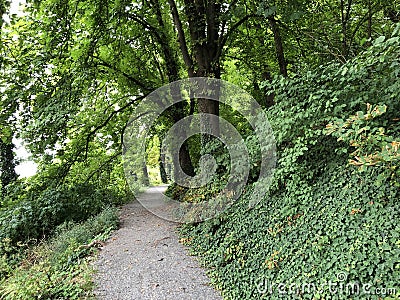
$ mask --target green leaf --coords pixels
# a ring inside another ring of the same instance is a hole
[[[374,44],[375,46],[380,44],[384,42],[386,38],[385,36],[381,36],[377,38],[374,42]]]

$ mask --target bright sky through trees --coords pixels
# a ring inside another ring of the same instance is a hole
[[[36,174],[37,170],[37,166],[33,161],[29,160],[30,156],[30,154],[25,148],[22,144],[22,141],[18,139],[14,139],[15,148],[15,152],[18,160],[21,160],[20,164],[16,165],[16,170],[17,174],[21,177],[28,177]]]
[[[24,147],[21,140],[17,139],[14,139],[16,158],[22,162],[16,167],[16,172],[22,177],[28,177],[36,174],[37,170],[37,166],[34,162],[29,160],[30,154]],[[22,13],[20,5],[26,4],[25,0],[12,0],[10,7],[10,14],[14,14],[21,15]],[[6,15],[4,18],[9,23],[9,16]]]

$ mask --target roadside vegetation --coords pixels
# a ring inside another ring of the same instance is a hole
[[[192,253],[201,256],[216,287],[221,289],[226,299],[279,299],[283,297],[307,299],[398,299],[400,292],[399,280],[400,276],[400,155],[399,151],[400,131],[399,113],[400,109],[400,97],[399,64],[400,42],[399,26],[391,37],[377,39],[369,49],[344,65],[334,64],[325,65],[290,79],[276,78],[267,88],[275,93],[276,104],[267,111],[276,136],[279,157],[272,187],[265,198],[253,209],[246,210],[252,191],[252,184],[248,184],[248,191],[225,213],[218,218],[194,225],[181,226],[182,241],[191,248]],[[213,198],[219,190],[212,184],[195,192],[207,198]],[[190,191],[179,197],[190,201]]]
[[[59,0],[27,1],[17,16],[10,11],[10,1],[0,0],[0,144],[0,299],[84,299],[92,297],[92,271],[90,263],[96,250],[118,225],[116,208],[134,198],[135,191],[152,184],[169,184],[168,195],[182,202],[202,202],[222,194],[230,172],[234,166],[223,143],[204,134],[191,136],[180,149],[179,161],[186,174],[198,173],[201,154],[212,154],[218,164],[216,174],[206,186],[189,189],[172,183],[175,163],[163,149],[163,140],[174,124],[192,114],[209,113],[225,119],[240,133],[251,157],[251,168],[244,194],[223,214],[206,222],[182,225],[180,229],[181,239],[209,270],[212,281],[226,299],[398,299],[400,295],[400,70],[400,1],[311,0],[263,1],[243,0],[151,0],[147,1],[107,0],[95,1]],[[261,170],[260,139],[267,138],[268,126],[264,125],[265,135],[257,136],[238,109],[207,99],[188,99],[165,110],[150,129],[145,141],[145,160],[131,161],[136,169],[124,170],[124,134],[136,107],[155,89],[188,76],[222,79],[241,88],[254,97],[268,116],[276,140],[277,164],[271,186],[262,187],[265,195],[255,207],[248,209],[248,203]],[[38,166],[37,175],[21,179],[15,171],[19,163],[15,148],[16,139],[20,140]],[[332,293],[329,283],[342,289]]]
[[[93,299],[92,291],[93,285],[92,277],[94,273],[91,263],[97,251],[97,247],[101,247],[104,241],[108,238],[111,231],[117,228],[118,218],[115,209],[105,209],[99,214],[82,223],[66,222],[56,228],[51,238],[41,241],[34,246],[28,248],[22,244],[17,245],[19,250],[5,244],[12,241],[3,240],[3,249],[1,271],[3,279],[0,283],[0,299]],[[12,253],[13,257],[8,256]]]

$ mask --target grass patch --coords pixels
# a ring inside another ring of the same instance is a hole
[[[97,244],[107,239],[112,230],[116,229],[118,225],[118,218],[115,208],[107,208],[98,215],[89,219],[82,223],[78,223],[70,222],[64,223],[57,228],[53,238],[25,251],[25,257],[14,270],[11,271],[7,277],[0,279],[0,299],[89,299],[93,297],[91,292],[93,285],[91,277],[93,270],[90,264],[94,254],[97,250]]]

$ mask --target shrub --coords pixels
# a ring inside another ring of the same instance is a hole
[[[14,269],[8,277],[0,280],[0,299],[85,299],[91,296],[91,292],[92,282],[91,278],[92,270],[89,264],[90,256],[95,251],[95,247],[89,247],[92,241],[105,240],[111,231],[117,227],[118,221],[117,215],[115,209],[106,209],[97,216],[89,219],[85,223],[78,224],[71,222],[65,223],[57,228],[57,234],[51,239],[29,250],[27,256],[20,264],[18,268]]]
[[[38,197],[35,193],[27,192],[21,201],[17,201],[0,211],[0,256],[9,256],[10,258],[22,247],[17,247],[17,243],[24,243],[33,244],[40,239],[51,235],[57,226],[68,221],[79,222],[84,221],[100,212],[107,207],[116,204],[120,201],[118,195],[106,189],[98,189],[91,185],[81,184],[70,187],[63,186],[54,188],[49,188],[39,193]],[[3,245],[10,245],[6,247]]]
[[[252,188],[251,182],[247,187],[247,192],[231,208],[218,218],[194,225],[181,226],[182,241],[190,245],[193,253],[201,256],[205,264],[211,268],[210,273],[216,286],[222,290],[225,299],[278,299],[283,298],[316,299],[379,299],[389,295],[392,290],[386,290],[386,295],[360,293],[343,289],[335,294],[329,291],[329,283],[346,286],[354,284],[371,284],[375,288],[396,289],[399,297],[400,287],[400,226],[398,222],[400,209],[400,189],[389,180],[378,180],[381,171],[374,166],[367,167],[362,174],[357,167],[348,164],[348,154],[357,149],[347,141],[337,139],[325,133],[326,125],[368,109],[367,102],[374,107],[386,105],[386,112],[373,121],[397,142],[400,135],[400,127],[398,122],[400,107],[399,55],[400,51],[400,25],[391,38],[380,37],[365,53],[343,65],[333,64],[323,66],[317,70],[309,70],[292,78],[279,77],[266,87],[275,94],[275,105],[267,111],[277,141],[278,161],[273,184],[266,197],[252,210],[246,209]],[[279,294],[277,287],[265,290],[267,283],[298,287],[293,294]],[[302,284],[312,284],[319,290],[301,291]],[[373,145],[364,140],[363,150]]]

